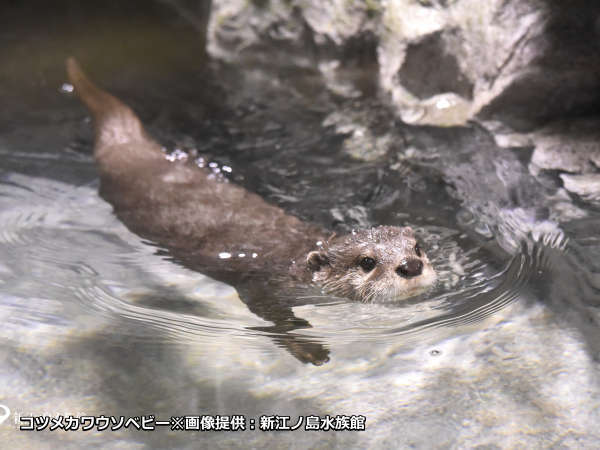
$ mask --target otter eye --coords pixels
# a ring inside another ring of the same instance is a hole
[[[419,258],[420,256],[421,258],[422,254],[421,249],[419,244],[417,243],[414,248],[415,252]]]
[[[374,269],[376,265],[376,261],[372,258],[368,257],[364,257],[360,260],[359,264],[361,267],[365,272],[369,272],[373,270]]]

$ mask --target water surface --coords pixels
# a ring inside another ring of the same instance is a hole
[[[449,129],[413,128],[400,124],[377,97],[345,98],[330,90],[317,71],[255,65],[229,66],[205,58],[197,31],[162,3],[146,9],[113,6],[97,12],[65,4],[45,15],[33,14],[23,6],[8,8],[0,37],[2,45],[0,91],[5,107],[0,114],[0,301],[2,356],[0,403],[9,407],[12,415],[0,428],[0,438],[14,448],[79,448],[84,445],[112,448],[197,448],[199,440],[217,448],[246,447],[471,447],[476,445],[594,447],[598,442],[598,305],[600,301],[598,209],[564,195],[555,181],[540,183],[527,172],[528,149],[499,149],[486,131],[477,126]],[[194,151],[217,169],[228,166],[227,177],[299,216],[340,232],[380,224],[413,225],[439,274],[438,285],[418,298],[392,305],[360,304],[347,301],[315,302],[294,309],[296,315],[309,321],[313,328],[295,331],[299,339],[318,343],[330,351],[330,361],[319,367],[299,362],[261,328],[268,324],[248,310],[233,288],[178,266],[121,224],[97,192],[90,119],[65,85],[63,61],[74,54],[96,81],[130,104],[169,153]],[[125,430],[110,432],[18,431],[19,415],[123,415],[127,416],[242,415],[258,420],[261,415],[305,416],[363,415],[368,426],[365,432],[258,431],[205,433]]]

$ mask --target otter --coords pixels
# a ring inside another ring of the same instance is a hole
[[[234,286],[250,310],[274,325],[260,329],[270,333],[279,345],[286,347],[298,360],[318,365],[327,361],[329,351],[319,343],[288,332],[311,326],[308,322],[295,316],[291,308],[308,295],[293,295],[300,286],[318,288],[319,294],[365,302],[387,302],[412,296],[433,284],[436,277],[434,269],[410,227],[383,226],[339,236],[320,226],[305,222],[239,186],[190,161],[169,159],[160,145],[148,135],[136,114],[126,105],[90,81],[73,57],[66,64],[69,79],[76,93],[93,116],[95,133],[94,156],[100,174],[100,195],[111,204],[117,217],[133,232],[150,241],[177,263]]]

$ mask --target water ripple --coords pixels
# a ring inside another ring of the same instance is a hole
[[[4,179],[0,186],[0,247],[14,262],[0,271],[0,281],[5,293],[1,298],[0,311],[6,323],[32,331],[36,321],[54,326],[54,334],[71,333],[77,328],[77,317],[89,317],[98,323],[95,332],[160,343],[220,345],[224,338],[239,341],[245,346],[270,345],[259,328],[266,323],[248,311],[245,305],[227,288],[206,289],[214,282],[177,266],[155,254],[155,248],[146,245],[117,221],[108,205],[101,200],[92,187],[74,187],[47,180],[33,179],[15,175]],[[503,270],[496,271],[484,261],[486,254],[457,231],[450,228],[414,225],[439,273],[438,287],[422,296],[396,305],[367,305],[344,301],[298,307],[295,315],[308,319],[313,328],[295,332],[296,336],[337,345],[363,340],[384,342],[397,338],[435,336],[439,329],[457,329],[483,321],[520,297],[538,274],[552,269],[547,253],[549,249],[563,250],[566,244],[562,234],[529,236]],[[26,302],[42,291],[50,301]]]

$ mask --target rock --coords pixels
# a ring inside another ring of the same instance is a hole
[[[591,173],[597,171],[600,167],[600,120],[596,119],[563,121],[552,123],[540,130],[529,135],[531,140],[535,146],[530,165],[530,170],[535,176],[542,170],[556,170],[573,173]]]
[[[529,166],[529,172],[541,179],[546,171],[565,172],[559,175],[567,192],[578,195],[582,200],[593,203],[600,203],[600,119],[594,118],[589,119],[565,120],[552,123],[543,128],[527,135],[530,141],[535,147]]]
[[[319,2],[304,0],[221,0],[213,3],[207,36],[209,53],[216,58],[234,61],[251,57],[272,66],[280,63],[325,69],[324,74],[336,95],[355,97],[363,89],[330,82],[341,77],[331,72],[364,71],[360,79],[370,78],[383,92],[401,118],[407,123],[449,126],[463,124],[472,119],[501,121],[518,131],[528,131],[549,120],[592,112],[600,102],[600,4],[581,0],[566,3],[547,0],[367,0],[324,0]]]
[[[557,171],[566,191],[579,196],[582,200],[590,202],[600,202],[600,185],[598,181],[600,174],[600,118],[587,118],[556,121],[551,123],[540,129],[529,133],[512,133],[503,126],[493,123],[486,124],[488,129],[493,133],[497,144],[502,147],[533,147],[533,151],[529,165],[529,172],[536,177],[543,184],[555,184]],[[574,210],[575,206],[571,205],[568,211],[563,208],[566,216],[579,217],[580,213]]]
[[[561,174],[560,177],[563,181],[566,190],[579,196],[586,201],[594,203],[600,203],[600,173],[596,174],[573,175],[565,174]]]
[[[411,125],[457,126],[474,119],[484,124],[493,135],[499,147],[533,149],[528,171],[544,186],[551,190],[562,188],[556,172],[561,174],[563,188],[587,201],[598,201],[596,175],[600,170],[600,120],[580,118],[598,110],[600,96],[600,3],[578,0],[567,3],[548,0],[349,0],[221,0],[212,4],[207,34],[208,52],[215,58],[241,63],[265,72],[281,73],[280,66],[312,70],[334,96],[362,101],[375,92],[382,93],[396,116]],[[348,155],[365,160],[377,160],[399,143],[391,120],[380,120],[350,109],[342,108],[329,114],[323,122],[345,136],[343,144]],[[519,158],[528,158],[529,152],[521,152]],[[569,216],[580,214],[569,210]]]

